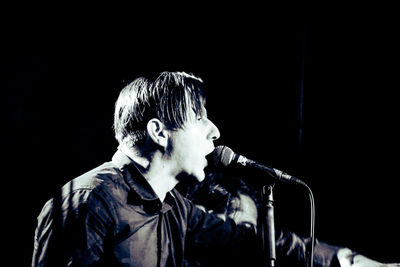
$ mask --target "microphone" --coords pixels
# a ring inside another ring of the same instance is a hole
[[[226,146],[217,146],[214,150],[212,154],[212,162],[215,167],[227,167],[228,165],[235,164],[243,166],[248,166],[268,173],[277,180],[307,186],[305,182],[278,169],[269,167],[247,158],[241,155],[237,154],[230,148]]]

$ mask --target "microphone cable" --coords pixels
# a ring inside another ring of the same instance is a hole
[[[307,189],[310,202],[310,236],[311,246],[310,251],[308,257],[308,265],[309,267],[313,267],[314,265],[314,257],[315,235],[315,202],[313,194],[311,188],[304,182],[303,181],[296,178],[292,177],[293,181],[295,181],[295,183],[294,184],[303,186]],[[284,175],[285,174],[281,171],[273,168],[274,172],[271,172],[268,170],[273,169],[268,167],[267,172],[270,176],[280,179],[282,179],[282,175]]]
[[[315,203],[313,194],[311,188],[306,184],[304,184],[308,192],[310,203],[310,230],[311,246],[309,264],[310,267],[313,267],[314,259],[314,255],[315,235]]]

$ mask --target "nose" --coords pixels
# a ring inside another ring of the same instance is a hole
[[[220,137],[220,133],[218,128],[217,127],[213,122],[209,120],[210,126],[209,124],[209,129],[207,137],[208,141],[209,140],[215,141],[216,140]]]

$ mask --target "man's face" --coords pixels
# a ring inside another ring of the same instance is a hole
[[[234,220],[236,224],[243,224],[249,227],[256,229],[258,212],[257,207],[253,199],[249,196],[240,192],[237,196],[233,197],[230,201],[228,211],[225,213],[215,213],[211,210],[207,211],[221,218],[226,221],[226,216]]]
[[[208,119],[206,110],[203,106],[203,116],[196,116],[192,110],[189,118],[184,127],[175,131],[171,131],[169,143],[169,152],[170,160],[172,160],[175,165],[176,175],[181,175],[181,174],[193,176],[199,181],[204,180],[205,176],[204,169],[207,165],[206,155],[210,154],[214,149],[214,145],[213,141],[219,138],[220,134],[218,128]]]
[[[258,214],[256,205],[253,199],[249,196],[245,194],[239,193],[239,194],[238,198],[234,198],[231,202],[230,204],[232,212],[227,216],[234,220],[237,224],[248,224],[254,226],[252,227],[256,227],[257,223],[257,218]]]

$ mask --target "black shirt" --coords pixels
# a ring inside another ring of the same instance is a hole
[[[244,251],[254,241],[255,233],[251,228],[236,225],[231,219],[224,221],[199,209],[175,189],[170,191],[162,203],[144,177],[138,172],[131,159],[118,150],[112,160],[88,172],[64,185],[58,194],[46,203],[39,216],[35,237],[32,266],[185,266],[186,249],[196,258],[207,257],[220,251],[220,256],[229,255],[240,255],[234,252]]]

